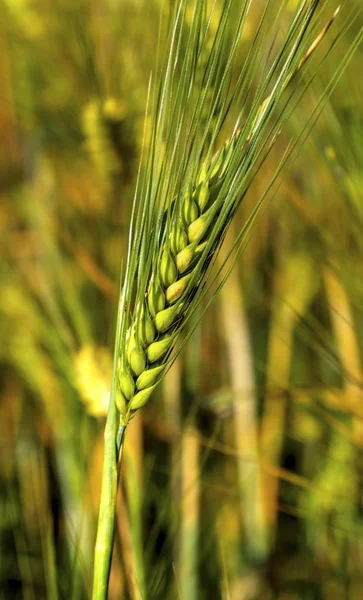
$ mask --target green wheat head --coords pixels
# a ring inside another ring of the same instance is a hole
[[[195,2],[188,23],[186,10],[192,3],[183,0],[177,7],[169,37],[169,45],[160,86],[154,90],[152,117],[153,125],[144,175],[136,195],[130,237],[130,248],[121,302],[119,336],[117,342],[117,376],[115,397],[122,427],[126,425],[133,413],[144,405],[176,355],[175,349],[186,324],[202,297],[206,278],[231,221],[277,135],[288,111],[285,105],[275,117],[274,110],[284,91],[319,44],[335,17],[320,31],[316,29],[316,11],[319,1],[301,1],[281,47],[259,84],[256,98],[251,99],[250,73],[261,59],[261,41],[266,35],[266,20],[273,3],[267,2],[265,12],[242,71],[234,82],[233,65],[243,37],[243,29],[250,2],[240,2],[240,12],[235,11],[236,3],[229,0],[223,2],[218,15],[218,24],[213,34],[211,24],[217,15],[207,12],[207,1]],[[232,125],[230,136],[222,141],[225,124],[235,106],[240,108]]]

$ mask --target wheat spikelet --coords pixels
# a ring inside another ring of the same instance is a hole
[[[153,267],[144,300],[136,306],[131,324],[126,335],[126,347],[119,357],[118,366],[118,377],[120,392],[117,396],[117,406],[126,424],[132,412],[140,408],[147,402],[157,383],[163,376],[169,355],[176,339],[183,327],[183,317],[191,301],[196,287],[200,285],[216,248],[215,242],[208,249],[208,231],[220,212],[221,204],[218,194],[227,167],[226,162],[237,137],[238,132],[233,139],[228,141],[213,158],[205,160],[193,186],[184,193],[178,207],[172,214],[172,227],[167,239],[163,240],[159,250],[157,263]],[[223,237],[223,229],[231,217],[230,213],[221,224],[218,246]]]

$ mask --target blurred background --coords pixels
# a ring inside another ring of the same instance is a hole
[[[110,599],[245,600],[249,599],[314,600],[357,599],[363,597],[363,405],[362,346],[363,318],[363,103],[362,48],[358,48],[306,143],[280,180],[280,187],[257,224],[240,262],[150,403],[138,413],[127,432],[109,595]],[[103,434],[111,377],[120,267],[125,262],[128,225],[141,146],[148,81],[155,57],[160,6],[158,0],[1,0],[0,5],[0,269],[0,599],[86,599],[90,597],[103,450]],[[363,22],[362,17],[343,35],[289,121],[235,221],[236,234],[275,172],[283,144],[300,130]],[[256,1],[242,42],[247,50],[263,1]],[[297,3],[291,0],[286,10],[289,17]],[[346,11],[358,4],[349,0]]]

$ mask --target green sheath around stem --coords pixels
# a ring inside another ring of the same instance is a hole
[[[122,453],[124,438],[125,426],[119,428],[116,445],[117,417],[117,411],[115,403],[112,398],[106,424],[104,439],[104,463],[102,479],[102,487],[99,514],[99,518],[95,551],[94,578],[92,600],[106,600],[108,592],[108,583],[111,564],[116,516],[116,503],[118,484],[118,478],[122,457]]]

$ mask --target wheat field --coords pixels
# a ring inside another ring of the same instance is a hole
[[[145,600],[359,600],[363,591],[363,378],[362,373],[363,289],[362,285],[363,165],[363,11],[358,0],[322,0],[234,0],[162,2],[155,0],[2,0],[0,7],[0,241],[1,245],[0,314],[0,599]]]

